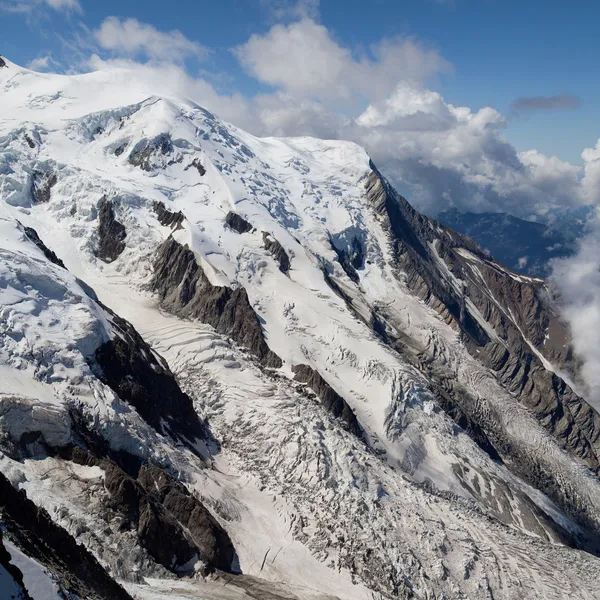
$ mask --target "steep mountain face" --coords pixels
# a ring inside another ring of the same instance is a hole
[[[486,249],[499,261],[514,271],[534,277],[547,277],[551,272],[550,261],[555,258],[571,257],[577,250],[577,239],[583,236],[586,214],[563,215],[552,225],[524,220],[505,213],[462,213],[456,209],[447,209],[437,215],[438,221],[460,233],[471,237],[477,244]]]
[[[0,83],[7,105],[0,123],[0,474],[10,493],[0,496],[5,535],[12,547],[35,560],[59,581],[83,582],[71,592],[87,598],[119,584],[138,598],[466,598],[597,598],[600,541],[599,416],[576,392],[577,363],[544,281],[506,269],[471,240],[418,213],[391,187],[363,150],[351,143],[310,139],[258,139],[227,124],[189,100],[159,96],[125,69],[68,77],[30,73],[7,61]],[[27,545],[7,499],[17,494],[26,501],[94,562],[92,584],[59,554],[60,567]],[[0,555],[0,574],[23,595],[27,585]]]

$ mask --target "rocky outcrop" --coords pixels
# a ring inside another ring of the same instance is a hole
[[[175,480],[165,471],[153,465],[143,464],[135,476],[125,472],[115,463],[107,459],[94,460],[86,457],[86,463],[94,462],[105,471],[105,486],[110,496],[110,505],[125,518],[124,527],[135,530],[140,543],[158,563],[174,573],[189,574],[194,572],[200,562],[204,574],[214,570],[231,571],[234,554],[234,548],[228,535],[202,503],[181,484]]]
[[[332,239],[331,242],[331,246],[338,256],[338,261],[349,278],[355,283],[359,283],[360,279],[357,270],[363,268],[364,264],[364,251],[360,242],[357,238],[352,238],[351,247],[348,249],[339,247]]]
[[[251,306],[245,289],[212,285],[199,265],[193,252],[170,237],[159,247],[154,264],[154,274],[149,287],[158,294],[162,308],[181,317],[197,319],[214,327],[217,332],[227,335],[254,354],[265,367],[278,368],[282,365],[281,359],[269,349],[258,317]]]
[[[228,226],[235,231],[240,234],[246,233],[252,231],[253,228],[251,224],[242,217],[236,213],[231,210],[226,216],[225,220]]]
[[[172,141],[170,135],[166,134],[162,134],[153,140],[146,140],[135,147],[130,154],[128,160],[131,165],[138,167],[147,172],[151,172],[154,168],[152,158],[154,154],[165,155],[172,153],[173,149]]]
[[[110,263],[117,259],[124,250],[126,246],[124,241],[126,237],[126,232],[125,228],[115,217],[113,202],[108,200],[104,199],[99,210],[99,222],[97,231],[98,239],[98,243],[96,251],[96,256],[105,262]]]
[[[354,413],[344,398],[337,393],[323,378],[318,372],[307,365],[302,364],[291,367],[294,374],[294,379],[308,386],[317,396],[327,411],[340,420],[349,431],[360,437],[362,434],[362,430]]]
[[[0,56],[0,68],[6,67],[7,68],[8,66],[4,60]]]
[[[198,160],[197,158],[192,161],[191,166],[193,166],[198,172],[201,177],[202,177],[206,174],[206,170],[199,159]]]
[[[101,370],[99,377],[123,400],[134,406],[142,418],[158,431],[191,442],[197,439],[204,439],[207,435],[206,429],[195,411],[191,398],[181,390],[165,361],[157,355],[130,324],[104,307],[111,316],[113,327],[117,333],[115,337],[98,348],[95,354],[95,359]]]
[[[159,201],[155,201],[153,205],[154,210],[160,223],[164,226],[173,228],[175,230],[182,228],[182,224],[185,219],[184,215],[181,211],[173,212],[168,210],[163,203]]]
[[[271,255],[278,264],[279,270],[286,275],[289,271],[291,262],[289,257],[282,245],[271,235],[264,231],[262,235],[263,239],[263,246]]]
[[[5,587],[1,591],[5,593],[10,600],[33,600],[29,594],[24,584],[23,575],[19,569],[11,563],[11,556],[4,546],[3,539],[2,529],[0,529],[0,581]],[[9,583],[5,578],[9,576],[13,583]],[[9,585],[11,588],[14,584],[14,589],[9,590]]]
[[[40,204],[50,202],[52,188],[55,186],[58,180],[55,172],[51,170],[47,171],[36,171],[32,174],[31,187],[31,194],[34,204]]]
[[[35,244],[43,253],[48,260],[54,264],[64,269],[66,268],[64,264],[53,251],[48,248],[43,242],[40,238],[35,229],[28,227],[24,227],[23,230],[29,240]]]
[[[16,545],[27,555],[46,567],[57,579],[64,593],[73,594],[78,597],[93,600],[132,600],[128,593],[110,577],[101,565],[88,551],[85,547],[76,543],[69,533],[54,523],[46,511],[38,507],[28,499],[24,491],[17,491],[0,471],[0,509],[2,524],[5,531],[9,532]]]

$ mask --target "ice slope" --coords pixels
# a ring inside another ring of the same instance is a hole
[[[418,597],[526,598],[597,597],[593,577],[597,560],[562,546],[541,512],[546,512],[567,531],[578,534],[578,526],[548,500],[489,457],[439,409],[425,375],[382,342],[367,324],[374,308],[383,307],[416,348],[435,348],[436,359],[494,411],[518,444],[551,460],[554,468],[586,494],[590,513],[597,513],[597,482],[575,464],[460,343],[459,335],[407,289],[391,265],[389,240],[377,215],[369,208],[363,185],[372,168],[364,150],[351,143],[309,139],[258,139],[225,123],[188,99],[164,97],[123,70],[68,77],[30,73],[10,63],[0,71],[0,88],[7,104],[0,121],[0,214],[2,229],[3,325],[3,427],[14,436],[37,429],[59,446],[70,433],[60,420],[69,395],[86,404],[110,444],[172,466],[197,494],[208,500],[233,539],[243,573],[283,584],[300,598],[328,594],[346,598],[415,593]],[[175,372],[223,446],[210,471],[193,455],[156,434],[90,373],[86,358],[113,334],[109,318],[85,292],[76,277],[92,286],[103,302],[132,323]],[[205,325],[162,314],[147,287],[157,249],[170,235],[191,249],[212,284],[245,288],[271,348],[285,361],[279,373],[264,373],[246,352]],[[101,540],[103,490],[85,477],[69,477],[69,464],[53,462],[57,477],[46,477],[45,461],[2,458],[0,469],[111,566],[126,543],[115,534],[108,548]],[[343,430],[315,400],[295,389],[291,366],[310,364],[350,404],[365,432],[365,443]],[[99,206],[109,200],[126,231],[125,251],[111,264],[97,258]],[[70,273],[50,264],[24,236],[16,221],[33,228],[66,265]],[[289,273],[283,274],[264,244],[263,231],[280,243],[292,261]],[[162,226],[156,218],[155,201],[185,216],[181,230]],[[36,203],[31,191],[40,174],[57,175],[48,202]],[[365,257],[352,278],[342,266],[339,255],[350,255],[358,245]],[[230,210],[244,217],[254,229],[241,235],[224,222]],[[129,565],[146,575],[156,574],[143,559],[127,558]],[[358,309],[352,312],[329,278]],[[567,562],[568,575],[556,573]]]

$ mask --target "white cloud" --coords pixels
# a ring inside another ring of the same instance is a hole
[[[210,53],[207,48],[187,38],[179,31],[161,32],[152,25],[141,22],[133,18],[122,20],[116,17],[108,17],[102,23],[99,29],[94,32],[95,39],[101,48],[121,56],[138,56],[142,55],[148,58],[169,62],[179,62],[188,57],[192,56],[203,60]]]
[[[0,3],[0,10],[16,13],[31,14],[34,10],[42,8],[46,6],[51,8],[57,11],[81,13],[82,9],[79,0],[5,0]]]
[[[34,71],[45,71],[50,69],[54,61],[50,55],[45,55],[47,56],[42,56],[34,59],[27,64],[27,68]]]
[[[434,50],[428,49],[411,39],[384,40],[372,47],[369,55],[356,56],[351,49],[343,46],[334,39],[327,28],[308,18],[288,25],[275,25],[265,36],[253,35],[246,44],[235,48],[235,54],[249,74],[264,83],[277,88],[292,96],[330,101],[356,98],[369,99],[378,98],[392,91],[399,80],[406,79],[422,80],[441,71],[449,69],[449,63]]]
[[[552,278],[559,291],[563,305],[562,314],[569,325],[576,354],[582,360],[581,374],[584,386],[583,392],[586,398],[596,409],[600,411],[600,345],[599,341],[600,323],[600,228],[597,217],[596,228],[581,241],[579,252],[575,257],[554,262]]]

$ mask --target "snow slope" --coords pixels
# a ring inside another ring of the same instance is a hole
[[[365,150],[349,142],[302,139],[259,139],[223,122],[191,100],[166,96],[123,69],[70,77],[33,73],[8,62],[0,74],[4,108],[0,121],[0,371],[0,427],[7,438],[23,441],[23,433],[40,431],[46,445],[58,449],[76,440],[68,414],[75,404],[113,450],[123,450],[174,473],[206,505],[231,537],[243,577],[258,579],[233,585],[236,594],[270,593],[283,598],[540,598],[596,598],[598,559],[568,546],[586,537],[582,523],[486,451],[442,409],[424,363],[430,363],[464,388],[522,454],[544,462],[583,502],[592,522],[600,513],[597,477],[569,454],[464,345],[457,330],[410,290],[405,275],[395,268],[389,234],[364,189],[373,168]],[[0,457],[0,471],[87,547],[119,578],[129,579],[132,592],[145,597],[209,597],[210,582],[171,584],[169,570],[153,563],[130,532],[106,531],[108,494],[102,470],[87,471],[35,444],[25,444],[27,451]],[[119,334],[105,305],[130,322],[170,367],[221,445],[209,458],[148,425],[133,408],[99,378],[94,365],[96,350]],[[209,325],[167,313],[151,290],[157,251],[169,237],[190,249],[211,285],[245,289],[270,349],[284,361],[279,370],[259,366],[251,351]],[[346,430],[293,375],[297,365],[309,365],[348,403],[363,431],[361,438]],[[104,234],[100,214],[108,202],[126,237],[110,241],[117,258],[110,263],[98,256]],[[386,315],[387,327],[406,340],[406,355],[385,341],[370,321],[377,310]],[[68,269],[52,263],[24,232],[30,226]],[[466,308],[495,341],[504,343],[485,315],[469,300]],[[291,262],[289,272],[282,271],[263,235],[279,243]],[[447,286],[463,289],[433,244],[431,248]],[[161,224],[156,205],[183,216],[179,227]],[[247,221],[251,229],[241,234],[226,222],[232,211]]]

